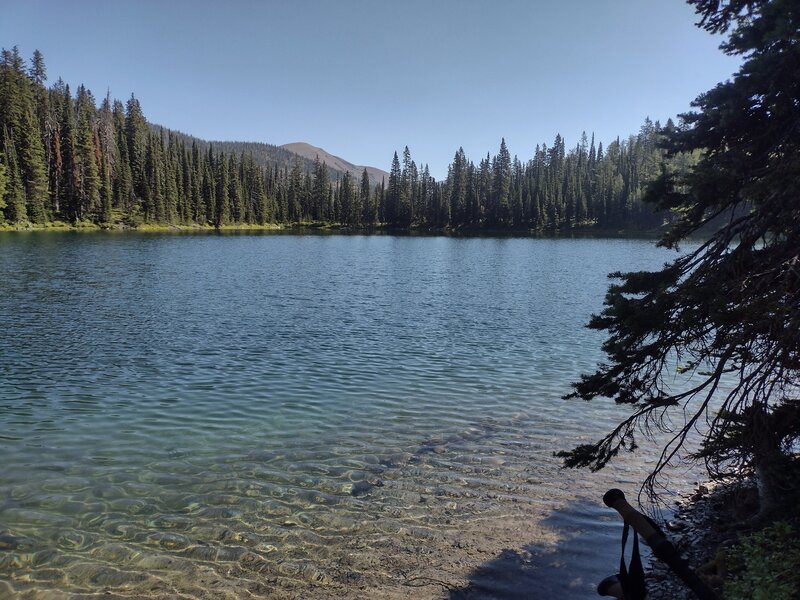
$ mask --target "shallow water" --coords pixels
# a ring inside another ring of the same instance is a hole
[[[601,359],[599,335],[583,327],[592,312],[600,310],[609,271],[656,268],[671,256],[648,241],[619,239],[459,239],[443,237],[28,233],[0,235],[0,591],[0,597],[79,597],[105,591],[108,597],[478,597],[514,597],[532,586],[561,598],[591,598],[596,579],[615,571],[617,525],[598,500],[611,484],[634,491],[652,457],[629,459],[606,474],[562,472],[552,453],[593,437],[622,414],[613,405],[560,400],[571,382]],[[496,559],[504,549],[516,553],[510,562]]]

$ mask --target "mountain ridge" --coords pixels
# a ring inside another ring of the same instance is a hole
[[[291,168],[295,160],[299,159],[304,171],[313,172],[315,158],[319,155],[320,161],[325,162],[333,179],[347,171],[358,178],[366,167],[372,186],[380,184],[382,179],[388,180],[389,173],[376,167],[356,165],[323,149],[304,142],[297,142],[281,145],[259,142],[208,140],[154,123],[148,123],[152,131],[163,134],[170,132],[178,137],[188,146],[195,142],[201,151],[207,151],[210,146],[227,154],[243,154],[251,155],[258,165],[265,168]]]
[[[389,173],[376,167],[361,165],[356,165],[336,155],[330,153],[322,148],[314,146],[306,142],[292,142],[278,147],[310,160],[314,160],[318,157],[320,161],[326,163],[328,167],[342,173],[349,171],[352,175],[359,176],[365,168],[370,179],[371,184],[375,185],[383,180],[388,180]]]

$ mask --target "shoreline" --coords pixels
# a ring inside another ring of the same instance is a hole
[[[12,225],[7,223],[0,224],[0,233],[9,232],[63,232],[70,231],[93,232],[201,232],[228,231],[266,231],[283,230],[284,226],[276,224],[240,224],[217,227],[207,225],[191,224],[187,225],[169,224],[143,224],[135,227],[118,224],[108,225],[102,225],[86,222],[81,222],[74,224],[62,222],[53,222],[45,224],[35,224],[29,223]]]
[[[752,485],[733,481],[709,482],[696,482],[694,490],[675,501],[675,507],[672,519],[664,524],[665,533],[694,571],[717,593],[719,598],[723,598],[723,588],[730,578],[726,565],[726,550],[734,546],[739,540],[741,535],[753,532],[745,521],[757,511],[757,499]],[[696,597],[666,565],[651,555],[645,566],[649,600],[695,600]]]
[[[224,233],[247,232],[273,232],[307,234],[375,235],[471,237],[510,237],[574,238],[593,237],[658,239],[664,231],[658,230],[603,228],[587,225],[558,229],[499,228],[485,227],[438,228],[434,227],[396,227],[385,225],[357,226],[323,223],[278,223],[256,224],[241,223],[219,226],[196,224],[144,223],[137,226],[131,226],[119,223],[109,224],[98,224],[86,221],[74,223],[55,221],[44,224],[24,223],[0,223],[0,233],[54,232],[159,233]]]

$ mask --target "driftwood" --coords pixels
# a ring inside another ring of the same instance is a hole
[[[610,489],[603,497],[604,503],[618,512],[623,519],[648,545],[656,557],[667,565],[686,585],[701,600],[718,600],[717,594],[704,582],[697,575],[680,555],[676,548],[654,522],[631,506],[626,500],[623,492],[618,489]],[[616,592],[620,592],[619,584],[614,585],[609,577],[607,591],[612,595]]]

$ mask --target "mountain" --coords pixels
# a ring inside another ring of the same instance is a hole
[[[380,183],[382,179],[388,181],[389,173],[385,171],[375,167],[355,165],[340,157],[331,154],[321,148],[316,147],[304,142],[295,142],[282,145],[279,148],[286,150],[306,159],[313,161],[318,157],[320,161],[325,163],[333,170],[340,173],[348,171],[355,176],[360,176],[365,167],[372,184]]]
[[[389,173],[375,167],[367,167],[355,165],[322,149],[306,143],[295,143],[279,146],[260,142],[210,141],[173,130],[172,132],[189,148],[194,142],[202,152],[206,152],[209,146],[213,146],[215,151],[221,151],[227,154],[242,154],[251,155],[259,166],[266,168],[290,169],[295,160],[299,160],[304,171],[313,172],[315,158],[319,155],[320,161],[327,163],[332,180],[348,171],[356,177],[360,177],[362,172],[366,167],[372,185],[379,184],[384,177],[387,182]],[[150,123],[150,127],[153,132],[165,135],[168,129],[156,124]]]

